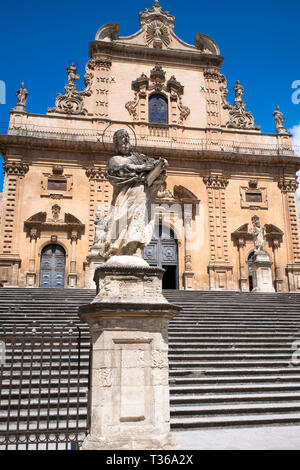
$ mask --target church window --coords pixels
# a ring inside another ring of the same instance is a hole
[[[260,192],[246,192],[246,202],[262,202],[262,193]]]
[[[150,96],[149,101],[149,122],[152,123],[164,124],[168,124],[168,102],[166,98],[162,95],[158,94],[154,94]]]
[[[65,191],[67,190],[67,181],[65,180],[60,180],[48,179],[48,190]]]

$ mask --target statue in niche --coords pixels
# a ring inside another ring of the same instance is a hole
[[[17,100],[17,105],[21,106],[25,108],[27,99],[29,92],[25,89],[24,82],[21,83],[21,88],[16,92]]]
[[[101,246],[100,255],[107,259],[113,256],[130,255],[138,255],[137,251],[142,249],[150,243],[154,229],[154,213],[151,206],[155,201],[158,191],[165,180],[168,163],[165,159],[154,159],[138,153],[133,153],[128,131],[121,129],[115,132],[113,140],[117,156],[110,158],[108,165],[108,179],[114,189],[109,215],[103,219],[101,223],[97,223],[95,242],[97,246]]]
[[[258,216],[254,215],[251,220],[252,220],[253,227],[250,232],[253,238],[254,244],[255,252],[259,252],[264,251],[264,249],[266,241],[266,229],[260,225],[260,220]]]

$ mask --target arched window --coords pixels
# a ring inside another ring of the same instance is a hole
[[[149,122],[152,123],[164,124],[168,124],[168,102],[166,98],[162,95],[158,94],[154,94],[150,96],[149,101]]]

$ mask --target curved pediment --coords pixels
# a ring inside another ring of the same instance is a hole
[[[46,212],[39,212],[35,214],[28,218],[25,222],[31,222],[42,223],[46,222],[47,214]]]
[[[140,24],[140,30],[133,34],[127,37],[118,37],[119,27],[119,23],[109,23],[102,26],[97,32],[95,37],[95,41],[101,41],[134,46],[142,46],[157,49],[167,49],[215,55],[219,56],[220,52],[218,47],[214,40],[208,36],[200,33],[196,34],[195,45],[188,44],[176,36],[174,32],[175,17],[167,11],[163,11],[161,6],[157,0],[155,0],[151,10],[147,8],[139,14]]]
[[[191,191],[183,186],[179,185],[175,185],[177,186],[174,186],[174,194],[175,198],[183,201],[184,202],[199,202],[199,198]]]
[[[66,224],[79,225],[83,225],[80,220],[73,215],[69,213],[65,213],[65,220],[64,220]]]

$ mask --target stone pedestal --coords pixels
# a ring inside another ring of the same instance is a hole
[[[91,414],[90,431],[82,446],[83,450],[110,449],[114,450],[167,449],[176,449],[176,442],[170,432],[169,392],[168,375],[168,322],[180,308],[171,304],[163,297],[161,288],[163,269],[151,267],[143,260],[138,257],[112,257],[107,263],[96,269],[95,276],[97,287],[97,295],[91,304],[80,307],[79,314],[82,320],[89,324],[92,340],[92,360],[90,394],[91,402],[90,406]]]
[[[256,251],[254,255],[252,264],[253,288],[252,292],[275,292],[272,281],[272,269],[271,271],[272,262],[269,257],[268,253],[264,251]]]

